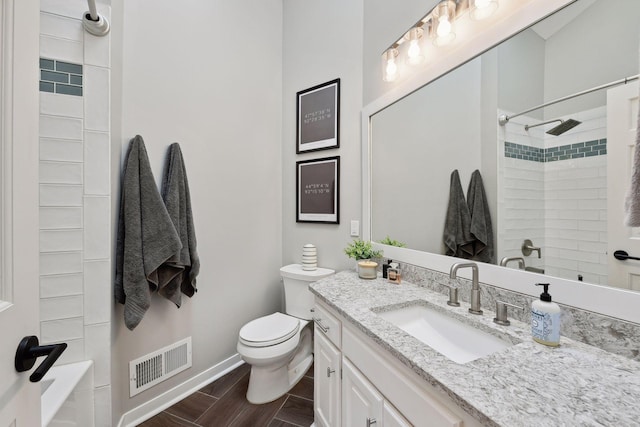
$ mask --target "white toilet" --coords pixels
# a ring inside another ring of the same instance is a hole
[[[288,392],[306,372],[313,361],[312,346],[313,329],[311,319],[311,310],[313,306],[313,295],[308,289],[309,284],[333,274],[334,270],[321,268],[311,271],[304,271],[299,263],[283,266],[280,270],[284,285],[286,310],[286,314],[277,312],[248,322],[240,329],[237,350],[245,362],[252,366],[246,400],[256,405],[273,401]]]

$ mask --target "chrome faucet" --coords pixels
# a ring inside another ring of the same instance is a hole
[[[525,268],[525,262],[524,258],[520,257],[504,257],[500,262],[499,266],[507,266],[508,263],[514,261],[518,261],[518,268],[522,270],[526,269]]]
[[[476,263],[472,262],[465,263],[456,263],[451,266],[450,273],[450,279],[457,279],[457,273],[458,269],[463,268],[470,267],[472,270],[472,278],[471,301],[471,306],[468,311],[473,314],[483,314],[483,311],[481,310],[480,291],[478,277],[478,267]]]

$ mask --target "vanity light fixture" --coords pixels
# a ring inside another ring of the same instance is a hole
[[[416,65],[421,63],[425,60],[422,51],[422,45],[423,29],[417,26],[412,28],[405,34],[404,39],[410,43],[407,49],[407,63],[411,65]]]
[[[398,67],[396,63],[396,59],[399,53],[395,47],[390,47],[383,55],[383,81],[391,82],[395,80],[398,74]]]
[[[499,0],[442,0],[401,37],[385,50],[382,55],[382,72],[383,80],[387,82],[396,81],[406,68],[405,64],[415,66],[425,62],[425,53],[434,49],[429,46],[425,46],[424,39],[430,39],[436,47],[444,46],[454,41],[456,37],[455,28],[455,21],[469,11],[469,19],[477,21],[490,17],[497,9],[499,5]],[[462,24],[469,25],[469,20],[463,20]]]
[[[469,0],[469,15],[471,19],[476,20],[481,20],[486,18],[493,14],[498,7],[498,0]]]
[[[433,40],[434,45],[439,46],[443,46],[452,42],[455,38],[454,23],[456,8],[456,3],[452,0],[446,0],[439,3],[434,9],[431,14],[432,16],[432,32],[431,36]]]

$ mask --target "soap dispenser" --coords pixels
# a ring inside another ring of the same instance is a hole
[[[531,308],[531,317],[532,337],[537,342],[549,346],[558,346],[560,338],[560,319],[561,311],[559,305],[553,302],[551,296],[548,292],[549,283],[537,283],[536,286],[543,286],[544,292],[540,295],[540,299],[533,302]]]

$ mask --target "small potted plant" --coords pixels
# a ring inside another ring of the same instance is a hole
[[[350,242],[344,250],[345,254],[351,258],[354,258],[356,261],[356,271],[362,276],[358,267],[358,262],[366,260],[370,260],[374,258],[379,258],[383,255],[381,250],[374,250],[370,241],[365,241],[357,239]],[[373,271],[375,272],[375,267],[378,263],[374,263]],[[376,278],[375,277],[365,277],[368,278]]]
[[[401,247],[405,247],[406,245],[405,243],[392,239],[388,236],[387,236],[382,240],[381,239],[380,243],[383,244],[391,246]]]

